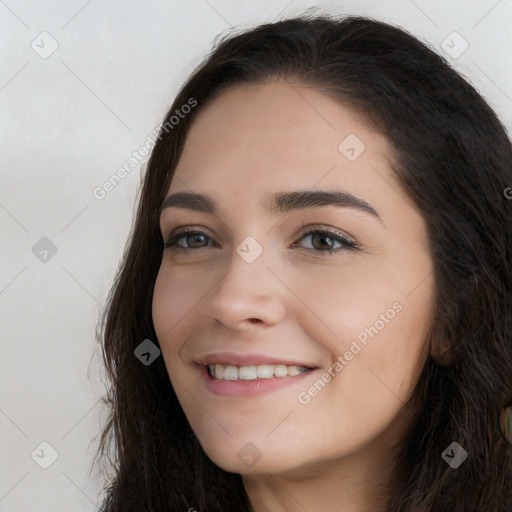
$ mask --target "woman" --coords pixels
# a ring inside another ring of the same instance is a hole
[[[303,17],[261,26],[223,40],[183,86],[165,118],[148,164],[131,238],[111,294],[102,329],[105,362],[112,385],[108,395],[112,416],[102,435],[101,454],[108,452],[107,438],[114,436],[116,469],[102,511],[384,511],[470,511],[505,512],[512,505],[510,427],[512,356],[512,204],[505,191],[512,183],[512,148],[503,126],[481,96],[440,57],[402,29],[360,17]]]

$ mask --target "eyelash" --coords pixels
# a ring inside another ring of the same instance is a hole
[[[311,234],[322,234],[327,236],[337,242],[341,243],[343,247],[337,249],[321,250],[309,249],[315,252],[328,255],[334,255],[346,252],[352,250],[359,250],[360,248],[356,243],[348,239],[340,233],[335,232],[318,226],[313,226],[307,231],[301,234],[299,240]],[[196,230],[190,230],[186,228],[179,229],[172,233],[165,243],[165,249],[170,249],[174,251],[180,251],[184,252],[207,248],[208,246],[196,248],[184,248],[177,245],[177,241],[185,236],[196,235],[203,235],[211,239],[206,233]],[[292,247],[296,247],[298,245],[295,241]]]

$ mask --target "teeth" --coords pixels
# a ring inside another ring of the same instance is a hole
[[[223,379],[224,377],[224,366],[220,364],[217,364],[213,365],[209,365],[210,371],[216,379]],[[214,367],[214,371],[212,373],[212,367]]]
[[[261,376],[257,374],[257,371],[256,366],[243,366],[245,367],[240,367],[238,370],[238,379],[241,380],[253,380]]]
[[[238,380],[239,375],[238,370],[238,368],[234,366],[225,366],[224,371],[224,380]]]
[[[287,375],[288,373],[288,368],[284,365],[277,365],[279,366],[275,366],[273,370],[276,377],[283,377]]]
[[[259,365],[257,368],[257,377],[260,378],[270,378],[274,377],[274,367],[270,365]],[[240,378],[242,374],[242,368],[240,371]]]
[[[213,378],[221,380],[245,380],[266,379],[276,377],[296,376],[309,370],[307,367],[279,365],[254,365],[238,367],[237,366],[227,365],[216,363],[208,366],[209,373]]]
[[[289,366],[291,367],[287,367],[288,371],[288,375],[294,377],[292,376],[296,376],[302,373],[302,372],[306,370],[301,368],[302,367],[294,366]]]

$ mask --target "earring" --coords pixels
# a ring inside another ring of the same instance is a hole
[[[509,405],[501,408],[497,420],[497,428],[501,438],[504,443],[509,446],[512,446],[512,402]]]

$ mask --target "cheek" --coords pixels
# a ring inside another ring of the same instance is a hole
[[[346,368],[346,388],[354,403],[366,403],[367,420],[371,422],[372,415],[386,417],[405,404],[413,392],[428,353],[428,336],[431,323],[431,312],[428,296],[411,298],[400,296],[398,300],[372,303],[361,317],[362,325],[357,332],[352,331],[350,339],[356,342],[362,350],[352,357]]]
[[[329,350],[333,364],[339,356],[343,357],[343,369],[337,372],[336,384],[328,386],[344,395],[348,392],[348,399],[361,407],[361,401],[382,403],[387,397],[399,403],[394,394],[405,400],[412,391],[428,352],[428,336],[432,321],[433,307],[433,279],[427,279],[411,293],[420,276],[424,279],[426,265],[416,270],[409,265],[407,273],[396,265],[384,265],[380,262],[363,266],[347,266],[331,273],[316,271],[301,274],[289,282],[297,296],[304,298],[305,314],[295,316],[303,329],[314,340]]]
[[[383,301],[382,305],[378,301],[370,307],[367,303],[359,303],[360,309],[354,307],[347,312],[347,318],[351,316],[351,326],[341,320],[334,327],[338,336],[323,337],[333,356],[333,366],[324,369],[323,375],[330,381],[326,384],[312,382],[310,387],[299,390],[305,421],[302,428],[307,428],[311,431],[323,430],[328,439],[318,440],[315,449],[324,450],[327,443],[331,450],[353,450],[364,445],[384,431],[388,426],[395,425],[400,430],[397,419],[414,389],[421,367],[425,361],[424,354],[425,341],[428,330],[428,322],[414,322],[416,314],[424,315],[424,310],[415,309],[418,305],[405,300],[400,311],[386,307],[394,304]],[[386,311],[393,311],[387,317],[388,323],[380,319],[381,314],[386,315]]]
[[[161,267],[155,283],[152,302],[152,318],[157,337],[163,350],[177,352],[181,348],[174,342],[183,339],[182,333],[192,328],[189,324],[195,313],[195,308],[200,307],[202,299],[206,293],[205,284],[200,284],[199,280],[181,276],[169,268]]]
[[[429,335],[432,318],[432,311],[428,298],[418,296],[411,300],[403,299],[403,309],[383,332],[375,354],[371,353],[368,362],[368,367],[372,369],[376,380],[405,402],[412,393],[428,356],[429,346]]]
[[[303,322],[303,330],[322,344],[328,344],[333,354],[339,354],[348,349],[352,340],[360,333],[364,336],[365,329],[380,321],[380,315],[391,309],[387,317],[394,318],[396,311],[392,308],[393,304],[407,300],[404,296],[403,272],[374,260],[361,264],[346,257],[342,264],[329,267],[319,265],[316,269],[312,264],[307,270],[297,269],[289,270],[283,269],[281,273],[299,301],[297,305],[301,312],[296,318],[299,323]]]

